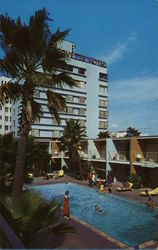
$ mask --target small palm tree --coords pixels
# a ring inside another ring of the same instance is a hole
[[[101,138],[103,139],[104,138],[110,138],[110,132],[108,131],[102,132],[104,131],[100,131],[98,135],[98,138],[102,139]]]
[[[61,149],[65,151],[68,151],[70,162],[71,160],[71,164],[70,164],[73,171],[75,172],[77,171],[77,167],[79,167],[80,172],[80,176],[81,180],[83,177],[83,173],[82,168],[79,151],[81,150],[81,140],[86,137],[85,128],[81,127],[78,120],[76,121],[72,119],[66,121],[66,126],[64,129],[63,135],[61,138]]]
[[[54,199],[50,201],[43,197],[38,193],[32,190],[28,190],[17,197],[13,197],[9,196],[1,197],[0,200],[11,216],[15,222],[15,226],[26,247],[31,248],[35,246],[35,236],[39,233],[43,232],[57,234],[75,232],[74,228],[64,222],[61,221],[61,213],[59,213],[60,208],[60,204],[56,201]]]
[[[136,128],[128,127],[127,129],[127,133],[126,137],[139,136],[140,134],[140,133]]]
[[[58,45],[61,43],[69,31],[68,29],[62,32],[58,29],[53,35],[51,32],[47,21],[51,21],[45,9],[36,11],[34,15],[30,17],[29,24],[22,23],[19,16],[16,21],[12,19],[7,15],[0,15],[0,41],[1,47],[4,53],[4,57],[0,59],[0,71],[6,76],[11,78],[10,82],[4,83],[0,86],[0,101],[3,105],[6,100],[10,99],[16,101],[21,100],[21,111],[19,115],[19,133],[20,139],[19,139],[13,187],[13,195],[19,195],[22,191],[23,180],[27,137],[31,128],[32,123],[42,115],[42,105],[34,99],[34,93],[39,88],[46,91],[48,103],[48,108],[51,114],[55,117],[58,122],[60,121],[58,111],[65,109],[65,99],[60,95],[52,90],[58,86],[62,88],[66,85],[72,88],[75,84],[73,79],[63,71],[59,71],[58,69],[65,69],[67,65],[67,53],[60,49]]]

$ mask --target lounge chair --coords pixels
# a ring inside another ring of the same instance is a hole
[[[120,192],[123,191],[132,191],[132,189],[133,183],[128,182],[128,187],[122,186],[124,187],[117,187],[116,190]]]
[[[60,169],[62,170],[59,170],[58,176],[60,177],[64,176],[64,170]]]
[[[150,191],[147,192],[151,195],[154,196],[158,195],[158,187]],[[140,196],[146,196],[145,190],[144,192],[140,192]]]

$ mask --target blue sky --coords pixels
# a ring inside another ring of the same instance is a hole
[[[51,25],[51,31],[55,30],[58,26],[62,29],[70,28],[71,30],[67,40],[73,41],[76,45],[76,52],[88,56],[94,57],[105,60],[108,66],[109,82],[109,130],[123,130],[130,126],[135,127],[142,132],[152,134],[158,135],[158,0],[26,0],[0,0],[0,6],[1,14],[8,12],[9,16],[14,17],[21,16],[22,20],[29,21],[29,16],[33,14],[35,10],[45,7],[55,21]]]

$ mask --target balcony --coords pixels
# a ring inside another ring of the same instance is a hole
[[[120,162],[125,161],[123,162],[129,161],[129,151],[119,151],[114,153],[112,152],[108,152],[108,160],[111,161],[117,161],[115,162],[119,161],[118,162],[122,161]]]

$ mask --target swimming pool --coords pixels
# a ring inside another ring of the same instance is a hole
[[[64,198],[64,194],[67,189],[69,193],[70,210],[71,214],[83,221],[106,233],[131,247],[133,247],[150,240],[158,238],[158,209],[150,209],[143,205],[120,198],[110,194],[99,194],[96,190],[92,189],[76,184],[69,183],[67,184],[64,183],[60,184],[55,184],[51,185],[39,186],[33,187],[42,194],[49,199],[54,197],[58,200],[63,202]],[[98,205],[99,208],[105,211],[105,214],[95,213],[94,206]]]

